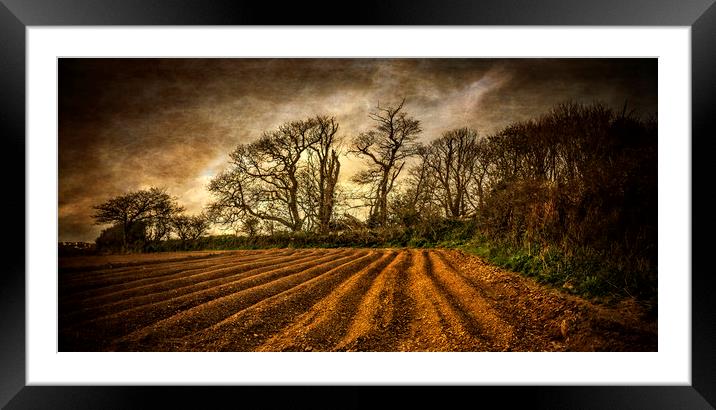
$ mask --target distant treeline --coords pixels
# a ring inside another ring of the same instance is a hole
[[[645,298],[655,298],[657,262],[657,120],[640,118],[625,109],[617,111],[599,104],[586,105],[571,103],[559,105],[538,118],[514,123],[491,135],[480,136],[477,130],[462,128],[448,130],[427,144],[418,143],[422,122],[406,113],[404,100],[396,106],[380,107],[370,114],[372,127],[350,139],[339,135],[339,125],[334,117],[322,116],[286,123],[249,144],[240,144],[230,155],[230,166],[212,180],[208,188],[214,199],[203,215],[185,216],[175,199],[158,189],[130,193],[97,206],[96,222],[114,224],[97,239],[98,251],[217,249],[283,246],[462,246],[500,264],[582,294],[629,294]],[[365,166],[347,186],[339,182],[341,159],[348,154],[364,160]],[[238,235],[206,237],[210,223],[235,227]]]
[[[96,247],[95,243],[83,242],[64,242],[58,242],[58,256],[74,256],[91,255],[96,253]]]

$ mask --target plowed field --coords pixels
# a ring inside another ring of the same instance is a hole
[[[617,351],[657,351],[657,329],[655,319],[648,319],[636,303],[628,301],[609,308],[538,285],[532,280],[484,263],[481,259],[453,250],[381,249],[274,249],[270,250],[163,254],[155,256],[90,257],[60,259],[59,286],[59,351]]]

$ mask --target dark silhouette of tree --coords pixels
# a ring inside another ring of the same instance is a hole
[[[370,191],[367,197],[369,202],[370,210],[370,220],[376,225],[385,226],[388,220],[388,197],[395,185],[396,180],[403,168],[407,158],[416,154],[417,146],[415,140],[421,131],[420,122],[410,116],[403,110],[405,98],[395,107],[390,106],[385,108],[378,106],[376,111],[369,116],[376,124],[372,130],[359,134],[352,142],[350,152],[366,160],[369,168],[355,175],[353,182],[369,187]]]
[[[101,252],[114,252],[130,250],[140,250],[145,248],[146,239],[145,226],[143,222],[138,222],[131,225],[128,232],[124,233],[122,224],[115,224],[101,231],[100,235],[95,240],[96,249]]]
[[[171,223],[174,231],[182,242],[182,245],[185,249],[188,243],[196,242],[200,238],[205,235],[210,227],[210,221],[204,214],[192,215],[188,215],[180,214],[171,219]]]
[[[242,223],[242,228],[245,233],[250,237],[255,237],[260,231],[260,224],[261,220],[257,218],[253,217],[245,217]]]
[[[277,130],[266,133],[256,142],[238,146],[231,154],[231,168],[221,173],[210,182],[209,189],[217,198],[211,207],[213,216],[223,223],[234,223],[246,216],[277,222],[292,231],[299,231],[302,227],[305,218],[299,211],[299,171],[303,166],[300,161],[311,142],[311,131],[315,124],[310,120],[291,122],[280,126]]]
[[[478,159],[478,131],[466,128],[461,128],[445,132],[441,137],[431,142],[425,160],[427,166],[431,171],[435,181],[437,190],[433,193],[442,206],[447,218],[462,218],[472,211],[469,208],[469,187],[472,181],[476,163]]]
[[[411,227],[421,223],[428,219],[434,219],[437,210],[437,216],[441,216],[435,197],[436,187],[436,182],[432,171],[428,165],[428,156],[430,152],[429,147],[421,144],[416,149],[418,160],[414,165],[408,168],[406,177],[400,187],[400,191],[395,197],[391,203],[390,210],[392,218],[400,225],[407,227]]]
[[[256,142],[239,145],[230,155],[231,167],[217,176],[209,183],[209,190],[216,198],[209,208],[212,219],[223,224],[236,224],[250,217],[277,224],[293,232],[299,231],[312,224],[319,226],[321,230],[327,230],[332,216],[340,164],[336,136],[338,125],[333,118],[320,116],[310,119],[285,123],[276,130],[265,134]]]
[[[310,173],[309,174],[312,180],[311,186],[314,186],[314,194],[317,199],[317,216],[319,231],[323,233],[330,231],[330,223],[333,216],[336,197],[336,188],[340,171],[340,165],[339,158],[340,152],[337,148],[337,133],[339,126],[333,117],[316,116],[315,143],[310,146],[308,161]]]
[[[92,207],[97,211],[93,216],[97,224],[115,224],[121,228],[122,246],[122,251],[127,251],[128,235],[131,229],[141,226],[145,236],[147,227],[153,227],[153,238],[163,238],[167,233],[165,224],[176,214],[184,210],[176,203],[176,198],[171,196],[163,189],[153,187],[147,190],[134,191],[111,199],[99,205]]]
[[[469,183],[468,188],[468,194],[465,198],[476,212],[481,212],[484,208],[486,190],[490,183],[489,176],[491,165],[493,160],[492,155],[492,150],[488,139],[479,139],[475,147],[476,151],[474,161],[472,165],[472,179]]]
[[[149,246],[160,243],[163,240],[167,239],[172,231],[172,222],[175,215],[183,210],[182,208],[170,209],[169,208],[157,213],[153,217],[146,219],[141,222],[143,234],[143,250],[147,251]]]

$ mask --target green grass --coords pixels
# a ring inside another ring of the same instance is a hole
[[[602,302],[614,302],[629,297],[635,297],[651,305],[656,306],[656,285],[655,274],[626,270],[608,256],[589,249],[578,249],[568,254],[554,248],[541,248],[537,246],[521,247],[512,246],[483,239],[474,239],[456,247],[468,253],[479,256],[493,264],[535,279],[539,283],[551,286],[571,294]]]

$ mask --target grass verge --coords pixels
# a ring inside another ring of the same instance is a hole
[[[470,254],[476,255],[497,266],[531,277],[539,283],[554,287],[568,293],[576,295],[598,302],[611,304],[627,298],[635,298],[649,309],[656,309],[657,291],[655,273],[642,272],[629,269],[608,256],[586,248],[574,250],[568,254],[557,249],[548,247],[541,248],[537,246],[519,247],[483,239],[474,239],[461,244],[451,243],[440,244],[441,247],[460,249]]]

